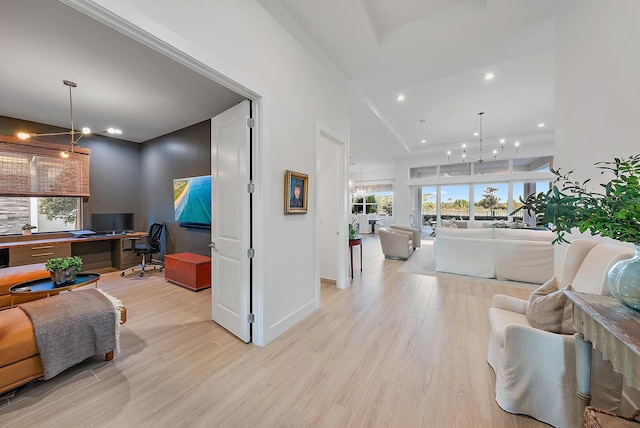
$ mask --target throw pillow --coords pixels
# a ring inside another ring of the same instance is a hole
[[[529,324],[535,328],[555,333],[570,334],[575,333],[575,329],[572,324],[572,302],[567,298],[562,289],[558,289],[557,278],[553,277],[537,289],[530,295],[526,311],[526,317]],[[571,287],[567,285],[567,290]]]

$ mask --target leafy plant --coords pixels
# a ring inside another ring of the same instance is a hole
[[[359,238],[358,233],[353,224],[349,224],[349,239],[355,239]]]
[[[21,229],[24,230],[31,230],[37,228],[37,226],[34,226],[28,223],[27,223],[23,225]]]
[[[81,257],[77,256],[68,256],[70,257],[55,258],[47,260],[45,264],[45,269],[50,272],[53,272],[61,269],[65,269],[75,267],[78,272],[80,271],[83,262]]]
[[[568,242],[563,236],[575,227],[581,232],[589,231],[593,235],[598,235],[625,242],[640,244],[640,154],[624,159],[616,158],[612,161],[599,162],[594,165],[601,170],[601,175],[612,174],[611,180],[592,189],[587,187],[591,179],[580,182],[572,180],[573,171],[563,174],[558,170],[550,169],[556,176],[552,188],[546,192],[529,195],[525,200],[519,198],[523,205],[511,213],[514,214],[522,210],[526,210],[537,215],[537,225],[552,223],[556,227],[557,237],[553,242]]]

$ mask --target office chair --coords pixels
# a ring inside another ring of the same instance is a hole
[[[151,267],[155,270],[157,266],[161,272],[164,268],[163,262],[157,260],[153,260],[153,254],[160,253],[161,245],[160,239],[165,225],[164,223],[155,223],[150,226],[148,235],[145,243],[136,243],[144,237],[131,237],[125,239],[130,240],[130,247],[122,249],[124,251],[131,252],[135,252],[137,256],[141,256],[141,263],[133,267],[126,269],[120,273],[123,278],[128,270],[132,272],[137,268],[141,269],[139,276],[143,278],[146,268]],[[146,260],[148,254],[150,260]]]

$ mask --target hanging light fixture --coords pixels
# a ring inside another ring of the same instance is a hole
[[[363,168],[361,168],[361,175],[360,186],[355,189],[354,195],[357,197],[363,197],[370,193],[370,190],[363,187]]]
[[[51,136],[70,135],[70,147],[66,152],[62,152],[60,156],[68,157],[70,153],[74,153],[74,149],[78,146],[78,141],[85,135],[91,134],[91,130],[87,127],[83,127],[80,131],[74,129],[73,116],[72,88],[78,87],[76,83],[68,80],[63,80],[63,84],[69,88],[70,118],[71,127],[69,131],[49,133],[27,133],[21,132],[17,134],[18,138],[23,139],[28,139],[34,137]]]
[[[479,135],[479,148],[477,157],[469,157],[467,154],[467,146],[464,142],[462,146],[463,150],[462,156],[462,162],[476,162],[481,163],[487,160],[492,160],[507,159],[517,157],[520,143],[517,140],[514,144],[515,152],[513,155],[504,155],[504,149],[505,139],[500,139],[500,150],[496,149],[492,150],[491,156],[485,157],[483,153],[483,118],[484,112],[479,112],[478,115],[480,118],[479,132],[476,134]],[[448,160],[451,164],[451,158],[452,152],[448,150],[447,155]]]

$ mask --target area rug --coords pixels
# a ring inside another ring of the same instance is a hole
[[[399,270],[399,272],[417,274],[431,276],[435,276],[436,273],[435,268],[435,257],[433,245],[434,241],[431,239],[427,240],[423,239],[421,242],[421,247],[415,250],[409,259],[405,261],[403,265]]]

